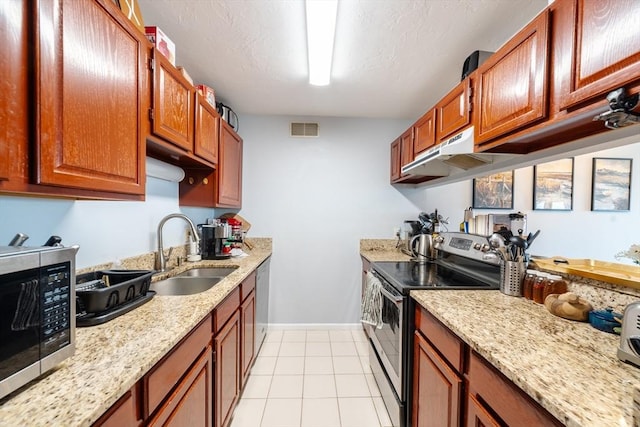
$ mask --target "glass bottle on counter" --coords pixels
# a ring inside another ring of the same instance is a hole
[[[548,274],[543,272],[538,272],[535,281],[533,285],[533,300],[537,303],[541,304],[544,303],[544,290],[546,279],[547,281]]]
[[[523,280],[523,295],[526,299],[531,300],[533,299],[533,286],[537,276],[538,271],[531,269],[527,269],[525,276]]]
[[[561,276],[549,274],[545,282],[542,301],[544,301],[548,295],[553,294],[561,294],[567,292],[567,283],[563,280]]]

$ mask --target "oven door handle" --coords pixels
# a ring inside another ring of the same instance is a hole
[[[401,304],[403,301],[403,297],[401,296],[399,297],[392,294],[385,289],[383,288],[379,289],[381,290],[382,295],[394,302],[396,304]]]

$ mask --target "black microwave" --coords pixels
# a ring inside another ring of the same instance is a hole
[[[75,257],[78,247],[41,247],[37,248],[21,247],[0,247],[0,399],[54,367],[75,353]]]

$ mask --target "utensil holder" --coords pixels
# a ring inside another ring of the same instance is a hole
[[[521,261],[503,261],[500,265],[500,291],[506,295],[515,296],[523,296],[523,289],[522,284],[525,271],[525,263]]]

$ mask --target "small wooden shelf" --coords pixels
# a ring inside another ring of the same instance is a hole
[[[564,273],[571,274],[613,284],[636,288],[640,289],[640,267],[631,265],[587,259],[570,259],[557,256],[549,258],[533,258],[532,261],[541,269]]]

